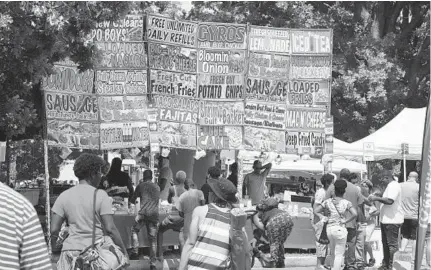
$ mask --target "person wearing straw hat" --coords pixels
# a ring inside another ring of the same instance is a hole
[[[230,211],[237,202],[237,196],[236,198],[237,189],[232,182],[224,178],[218,179],[208,179],[208,184],[215,196],[214,200],[210,204],[202,206],[198,206],[193,212],[190,226],[189,235],[182,252],[179,270],[218,269],[228,269],[230,265],[230,241],[229,232],[231,227],[230,222]]]

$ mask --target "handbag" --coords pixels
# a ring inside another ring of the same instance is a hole
[[[323,225],[321,233],[319,239],[316,241],[319,243],[325,245],[329,244],[330,241],[329,240],[326,229],[327,229],[327,227],[328,221],[327,221],[323,223]]]
[[[122,268],[126,263],[124,254],[121,251],[118,246],[115,245],[110,238],[106,242],[106,240],[98,243],[97,244],[95,240],[96,226],[96,201],[98,188],[94,191],[93,206],[93,216],[92,239],[92,244],[79,253],[77,258],[73,270],[117,270]]]

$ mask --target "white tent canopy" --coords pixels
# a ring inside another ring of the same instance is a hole
[[[375,132],[360,140],[350,144],[338,140],[334,140],[334,153],[335,157],[339,156],[352,157],[362,157],[364,143],[374,143],[374,152],[375,160],[390,159],[402,159],[401,144],[405,143],[408,144],[409,152],[406,156],[407,160],[421,160],[422,147],[424,124],[425,120],[426,108],[413,109],[411,108],[405,108],[394,118],[390,122]]]
[[[309,160],[288,161],[284,161],[279,164],[273,163],[272,172],[279,171],[296,171],[319,172],[324,172],[324,167],[320,159],[311,159]],[[332,172],[339,173],[343,168],[347,168],[352,172],[357,173],[366,172],[366,165],[353,161],[346,160],[342,159],[338,159],[334,158],[332,165]]]

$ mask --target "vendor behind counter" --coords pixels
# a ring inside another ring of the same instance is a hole
[[[128,193],[129,194],[125,194],[121,197],[123,197],[129,198],[129,201],[131,201],[134,191],[132,181],[128,174],[124,172],[121,171],[122,165],[122,161],[120,158],[116,157],[117,158],[112,159],[112,161],[110,169],[105,179],[102,180],[102,188],[106,190],[115,187],[127,187]]]

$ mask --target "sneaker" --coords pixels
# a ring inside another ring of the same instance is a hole
[[[139,260],[139,254],[137,253],[132,253],[129,255],[129,259],[132,260]]]
[[[370,262],[365,266],[369,267],[373,267],[375,265],[376,261],[374,258],[372,258],[368,261]]]

